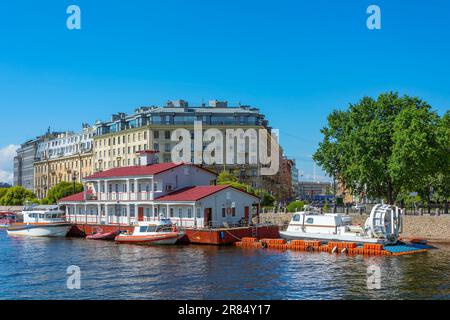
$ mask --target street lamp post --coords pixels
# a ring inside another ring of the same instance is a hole
[[[72,178],[73,184],[73,194],[77,193],[76,192],[76,184],[77,176],[76,178],[76,173],[74,170]]]
[[[333,200],[334,204],[333,209],[333,213],[336,213],[337,209],[336,192],[336,175],[334,172],[333,177]]]

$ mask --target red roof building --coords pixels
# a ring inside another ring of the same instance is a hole
[[[58,202],[66,207],[66,213],[69,221],[87,221],[87,223],[132,225],[163,218],[171,219],[180,226],[187,227],[205,227],[227,225],[236,225],[250,222],[255,205],[259,205],[259,198],[253,195],[230,186],[215,186],[217,175],[213,172],[191,164],[162,163],[141,166],[117,168],[94,174],[84,178],[85,192],[63,198]]]

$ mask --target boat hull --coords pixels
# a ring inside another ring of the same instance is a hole
[[[115,238],[116,243],[126,244],[149,245],[173,245],[177,243],[179,239],[185,235],[178,233],[167,233],[162,235],[143,235],[139,236],[131,235],[120,235]]]
[[[327,242],[330,241],[354,242],[359,243],[365,243],[384,244],[386,240],[382,239],[370,238],[358,236],[348,235],[325,234],[315,233],[294,232],[284,231],[280,231],[280,237],[288,241],[293,240],[322,240]]]
[[[27,224],[29,225],[16,226],[12,226],[7,229],[7,234],[10,236],[21,236],[42,237],[65,237],[72,226],[69,224],[64,224],[42,225],[35,225]]]

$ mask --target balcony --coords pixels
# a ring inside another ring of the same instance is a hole
[[[90,201],[150,201],[154,199],[154,192],[114,192],[108,193],[98,192],[100,193],[91,194],[87,195],[87,200]]]

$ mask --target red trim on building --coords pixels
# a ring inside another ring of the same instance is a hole
[[[74,194],[64,198],[61,199],[57,202],[83,202],[84,200],[84,192],[79,192],[81,193]],[[92,190],[89,190],[85,193],[87,194],[91,194],[93,193]]]

